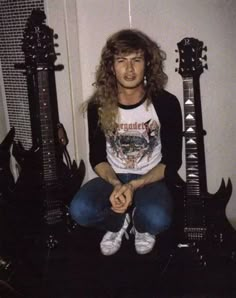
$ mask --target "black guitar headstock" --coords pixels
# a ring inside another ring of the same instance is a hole
[[[55,62],[56,58],[56,54],[54,48],[54,38],[58,37],[54,35],[52,29],[48,27],[45,23],[46,17],[44,12],[39,9],[33,9],[31,14],[27,22],[25,30],[23,36],[23,42],[22,49],[25,55],[25,67],[29,66],[33,67],[39,64],[47,64],[51,65]]]
[[[202,58],[202,53],[203,51],[207,51],[207,47],[203,47],[203,42],[198,40],[199,39],[191,38],[184,38],[178,43],[177,43],[179,55],[179,59],[175,60],[180,63],[179,64],[179,68],[175,70],[183,77],[187,77],[200,76],[201,74],[204,70],[204,68],[207,69],[207,64],[203,65],[203,61],[206,61],[207,58],[205,54]]]

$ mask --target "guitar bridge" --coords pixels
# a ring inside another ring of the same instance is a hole
[[[205,240],[206,238],[206,228],[202,227],[188,227],[184,228],[184,233],[186,237],[188,240],[197,241]]]

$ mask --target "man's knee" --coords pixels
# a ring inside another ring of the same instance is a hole
[[[85,202],[87,201],[79,198],[80,197],[75,197],[72,201],[70,205],[69,211],[72,218],[74,220],[79,224],[83,226],[87,226],[89,223],[89,218],[91,218],[92,210],[91,206],[89,206],[88,202]]]
[[[150,220],[150,226],[154,234],[157,234],[168,229],[170,226],[172,221],[172,217],[171,214],[170,214],[164,210],[159,210],[156,214],[156,215],[151,217]]]
[[[135,210],[134,217],[134,224],[139,232],[147,232],[154,235],[158,234],[163,231],[169,228],[171,224],[172,220],[172,216],[171,213],[163,209],[149,208],[145,209],[147,210]]]

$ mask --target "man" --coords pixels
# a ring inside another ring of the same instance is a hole
[[[176,97],[163,89],[167,80],[167,76],[163,71],[163,63],[165,55],[155,42],[143,33],[137,30],[121,30],[110,37],[102,51],[100,64],[96,73],[95,92],[87,104],[90,153],[90,161],[91,165],[98,176],[87,183],[81,188],[72,201],[70,211],[73,219],[82,226],[93,226],[107,231],[100,244],[101,252],[105,255],[112,255],[118,251],[129,226],[132,225],[135,236],[135,249],[138,254],[146,254],[153,249],[158,234],[170,227],[172,217],[173,201],[166,182],[173,182],[181,165],[182,145],[182,119],[180,106]]]

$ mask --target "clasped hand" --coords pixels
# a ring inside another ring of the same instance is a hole
[[[128,183],[126,184],[119,184],[115,186],[113,191],[110,197],[110,201],[112,206],[111,208],[114,212],[118,213],[122,213],[126,212],[127,209],[132,203],[134,191],[134,187],[130,184]]]

